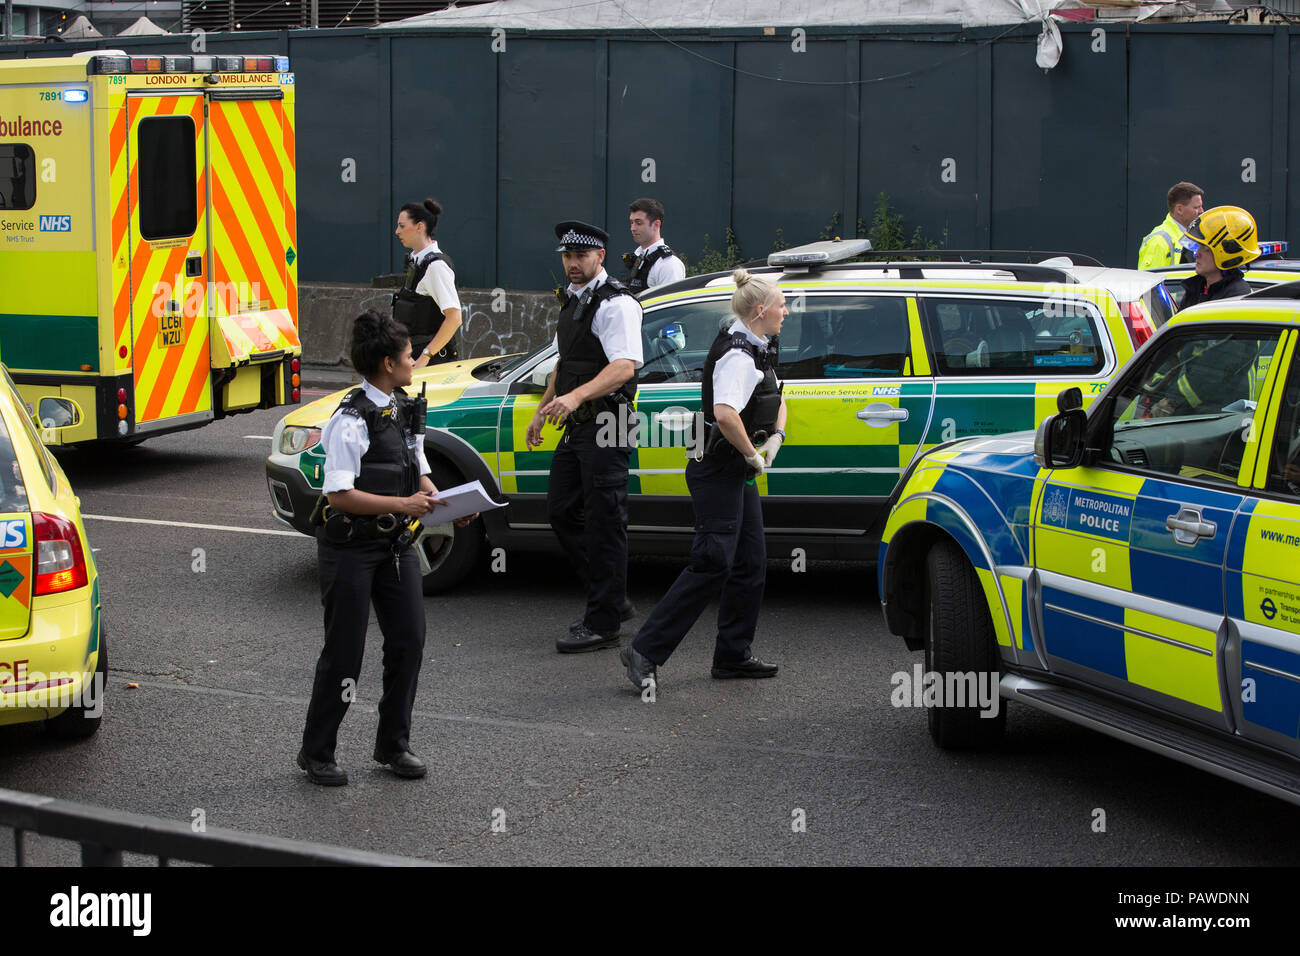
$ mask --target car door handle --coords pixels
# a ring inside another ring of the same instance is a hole
[[[1166,528],[1172,532],[1176,541],[1181,544],[1190,546],[1195,544],[1199,538],[1211,538],[1217,533],[1217,523],[1203,520],[1198,509],[1190,507],[1183,507],[1177,514],[1167,517]]]
[[[906,421],[909,416],[908,410],[894,407],[885,403],[874,403],[856,412],[856,417],[872,427],[887,427],[893,423]]]

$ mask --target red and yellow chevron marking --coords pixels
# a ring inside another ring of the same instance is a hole
[[[292,171],[284,169],[285,113],[282,100],[213,100],[209,107],[209,131],[212,138],[211,160],[212,182],[212,237],[214,252],[214,281],[227,293],[216,295],[216,316],[289,308],[297,295],[291,295],[284,252],[288,241],[285,178]]]
[[[204,96],[198,95],[128,97],[129,225],[131,247],[130,275],[136,422],[147,422],[211,409],[209,330],[204,277],[184,278],[184,266],[187,253],[204,251],[203,239],[207,232],[207,179],[204,169]],[[187,115],[194,121],[196,140],[196,195],[198,218],[194,235],[179,242],[152,244],[140,236],[138,193],[138,158],[133,148],[138,124],[149,117]],[[159,341],[161,308],[154,304],[164,297],[178,302],[186,331],[182,345],[162,346]],[[166,296],[160,295],[159,288],[169,290]]]
[[[286,276],[289,315],[296,331],[298,324],[297,265],[298,244],[297,239],[296,208],[296,138],[294,126],[295,111],[291,108],[283,111],[283,135],[285,166],[285,224],[287,232],[287,248],[293,250],[294,256],[292,263],[287,263]]]
[[[111,216],[111,235],[113,310],[112,368],[117,372],[129,368],[131,361],[129,353],[124,357],[120,354],[122,347],[130,348],[132,343],[130,334],[131,296],[129,261],[131,253],[128,237],[128,227],[131,207],[128,198],[129,167],[126,144],[130,114],[138,100],[129,99],[127,110],[111,110],[109,188],[112,199]]]

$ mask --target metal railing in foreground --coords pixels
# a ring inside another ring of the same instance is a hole
[[[122,811],[0,788],[0,825],[13,829],[15,864],[25,866],[25,838],[28,832],[80,844],[82,866],[122,866],[124,852],[156,856],[161,867],[174,860],[218,866],[424,866],[437,865],[423,860],[215,828],[195,833],[188,823]]]

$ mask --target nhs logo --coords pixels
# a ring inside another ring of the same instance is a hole
[[[70,215],[41,215],[39,218],[39,230],[42,232],[71,232],[71,219]]]
[[[0,522],[0,548],[6,549],[24,548],[26,544],[26,519],[11,519]]]

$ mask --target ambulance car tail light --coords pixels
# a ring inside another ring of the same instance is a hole
[[[119,388],[117,392],[117,399],[119,403],[124,403],[126,400],[126,390],[123,388]]]
[[[274,59],[271,57],[244,57],[244,70],[250,72],[268,72],[272,70],[274,65]]]
[[[1126,304],[1129,331],[1135,349],[1139,347],[1154,334],[1154,328],[1144,309],[1139,301],[1135,300]]]
[[[38,595],[58,593],[86,586],[87,582],[87,572],[81,541],[75,525],[67,519],[58,516],[38,512],[33,514],[34,535],[37,552],[37,569],[34,593]]]
[[[161,57],[131,57],[131,67],[133,73],[151,73],[162,72],[163,68],[163,61]]]
[[[292,388],[292,401],[296,403],[300,401],[300,390],[297,388]]]
[[[193,68],[192,63],[192,57],[188,56],[172,56],[163,58],[163,64],[165,72],[172,73],[192,72]]]
[[[236,56],[223,56],[217,58],[217,69],[221,72],[241,72],[243,68],[244,58]]]
[[[64,103],[83,103],[87,101],[88,95],[88,91],[81,89],[69,89],[64,91],[63,96]]]
[[[191,58],[192,64],[192,71],[196,72],[209,73],[215,71],[216,67],[216,58],[212,56],[194,56]]]
[[[295,357],[291,361],[290,366],[292,372],[300,372],[301,364],[299,359]]]

